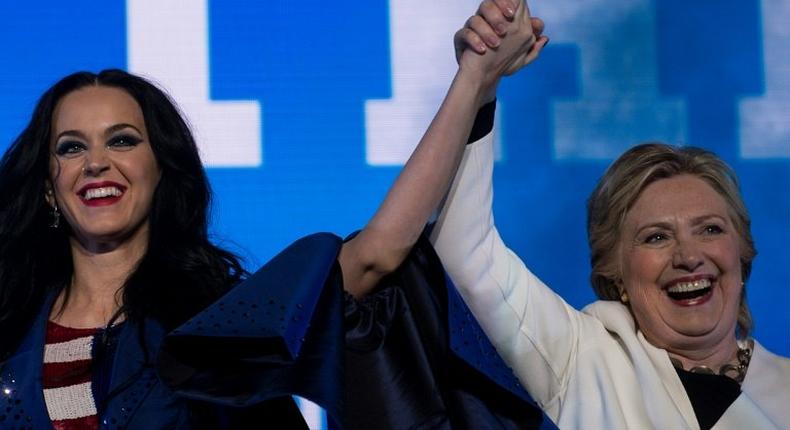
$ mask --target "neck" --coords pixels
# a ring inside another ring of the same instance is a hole
[[[129,276],[134,270],[147,249],[147,236],[139,236],[118,244],[98,243],[84,243],[75,238],[71,238],[71,246],[73,266],[73,273],[67,299],[65,292],[61,293],[54,304],[51,319],[59,324],[75,328],[104,327],[115,314],[122,304],[122,289]]]

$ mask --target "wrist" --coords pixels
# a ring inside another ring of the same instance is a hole
[[[482,70],[471,67],[465,67],[462,63],[457,72],[454,81],[458,84],[472,92],[475,100],[475,107],[478,109],[487,104],[495,100],[496,96],[496,92],[499,81],[498,77],[493,78]]]

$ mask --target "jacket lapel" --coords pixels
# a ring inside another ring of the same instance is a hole
[[[155,369],[152,364],[164,335],[162,328],[155,323],[147,320],[141,323],[127,321],[118,336],[110,379],[111,383],[107,397],[106,408],[100,412],[100,427],[105,428],[126,428],[133,416],[158,380]],[[139,331],[143,327],[145,345],[141,344]]]
[[[46,326],[49,313],[56,295],[51,293],[45,300],[34,322],[17,351],[9,360],[0,366],[0,429],[31,427],[37,429],[53,429],[43,396],[42,374]]]
[[[730,406],[716,423],[712,430],[736,430],[752,428],[755,429],[779,429],[780,427],[769,419],[763,410],[745,393],[742,393]]]
[[[754,339],[754,347],[749,367],[742,385],[742,393],[725,412],[713,428],[717,430],[750,428],[759,429],[781,428],[788,423],[787,419],[790,415],[787,411],[786,397],[780,394],[786,392],[789,378],[787,360],[777,356],[767,350]]]

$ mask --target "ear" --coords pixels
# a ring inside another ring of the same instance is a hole
[[[628,294],[624,286],[624,284],[621,277],[618,277],[613,280],[614,285],[617,289],[621,303],[626,304],[628,304],[629,300]]]
[[[620,294],[620,299],[621,303],[626,304],[626,306],[629,302],[629,297],[627,292],[623,289]]]

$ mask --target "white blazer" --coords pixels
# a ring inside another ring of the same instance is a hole
[[[490,132],[485,138],[468,146],[460,168],[435,225],[431,239],[449,275],[500,354],[532,396],[561,429],[700,429],[691,404],[666,351],[652,346],[637,328],[627,308],[616,301],[598,301],[578,312],[542,283],[503,242],[495,226],[492,211],[493,144]],[[755,341],[753,355],[740,395],[716,424],[715,429],[790,429],[790,360],[771,353]]]

